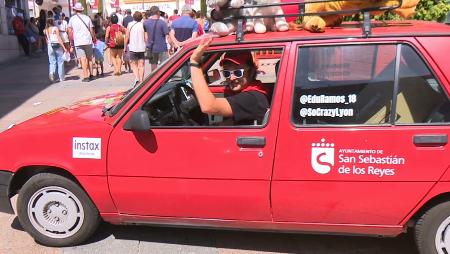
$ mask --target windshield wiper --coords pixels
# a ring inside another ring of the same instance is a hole
[[[111,105],[105,105],[102,110],[102,116],[111,116],[110,110],[114,107],[114,104],[109,104]]]

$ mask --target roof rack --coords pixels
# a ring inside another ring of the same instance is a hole
[[[259,5],[255,4],[251,5],[245,5],[238,9],[235,9],[230,7],[227,9],[235,14],[230,17],[222,18],[217,21],[221,21],[230,22],[236,19],[238,24],[236,34],[236,41],[241,43],[244,39],[244,23],[247,19],[256,18],[265,18],[288,17],[320,16],[332,15],[336,15],[355,14],[362,13],[364,18],[363,24],[362,28],[363,36],[367,37],[371,35],[371,21],[370,12],[375,11],[388,11],[396,9],[402,6],[403,0],[397,0],[399,5],[380,7],[370,7],[366,8],[358,9],[335,11],[321,12],[307,13],[305,10],[305,6],[309,4],[332,2],[335,0],[300,0],[286,3],[282,3],[264,4]],[[242,15],[243,11],[241,10],[248,8],[268,7],[279,6],[292,6],[294,5],[298,7],[298,12],[289,14],[279,15],[264,15],[248,16]],[[343,0],[346,1],[362,1],[360,0]],[[239,10],[236,12],[234,11]]]

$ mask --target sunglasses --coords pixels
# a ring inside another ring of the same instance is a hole
[[[224,77],[226,78],[230,78],[232,74],[237,78],[242,78],[244,74],[245,69],[237,69],[235,70],[223,70],[222,72]]]

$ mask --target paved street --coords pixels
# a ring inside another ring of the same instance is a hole
[[[19,254],[63,253],[67,254],[94,253],[116,254],[129,253],[135,254],[142,253],[197,253],[204,254],[215,253],[225,254],[238,253],[286,253],[321,254],[417,254],[411,235],[405,235],[398,238],[387,239],[360,237],[338,236],[322,236],[291,234],[264,233],[195,229],[160,228],[156,227],[134,226],[115,226],[103,223],[94,236],[86,243],[80,246],[65,248],[48,248],[35,243],[29,235],[24,232],[16,216],[0,214],[0,254]],[[72,67],[68,72],[66,82],[51,84],[48,80],[46,56],[38,58],[22,58],[0,65],[0,131],[5,130],[11,123],[18,123],[56,107],[70,104],[76,101],[97,95],[125,90],[131,87],[133,79],[132,74],[126,74],[119,77],[111,76],[112,70],[105,64],[107,76],[88,83],[81,83],[78,77],[80,70]]]

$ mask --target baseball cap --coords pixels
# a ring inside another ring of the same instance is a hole
[[[234,52],[227,52],[224,57],[220,62],[220,66],[224,66],[222,65],[227,61],[231,62],[238,65],[243,64],[254,66],[255,64],[254,65],[252,54],[248,51],[238,51]]]

